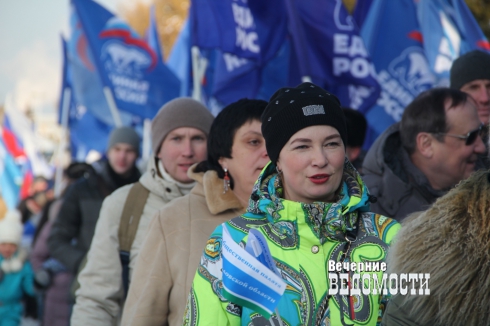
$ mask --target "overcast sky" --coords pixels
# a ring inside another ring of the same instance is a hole
[[[14,99],[18,107],[24,108],[28,105],[33,107],[46,106],[54,106],[57,102],[61,79],[61,46],[60,35],[68,36],[69,27],[69,0],[0,0],[0,104],[4,103],[7,94],[15,95]],[[95,0],[112,12],[116,13],[118,8],[132,0]]]

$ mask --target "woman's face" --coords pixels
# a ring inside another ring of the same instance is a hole
[[[329,126],[319,125],[305,128],[294,134],[282,149],[277,162],[277,166],[282,172],[282,178],[284,190],[284,198],[288,200],[307,203],[311,203],[316,201],[331,202],[335,200],[335,193],[339,187],[342,180],[345,152],[344,145],[339,133],[336,128]]]
[[[254,184],[263,168],[269,161],[265,146],[265,141],[261,132],[261,122],[257,120],[253,120],[246,123],[236,130],[231,151],[231,158],[220,158],[219,162],[223,168],[227,168],[234,181],[234,187],[233,191],[238,198],[246,202],[252,191]]]

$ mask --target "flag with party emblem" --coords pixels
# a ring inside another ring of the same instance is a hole
[[[273,271],[244,249],[234,242],[225,224],[223,224],[223,242],[222,257],[223,261],[222,272],[223,273],[222,280],[223,284],[222,295],[231,302],[248,308],[259,313],[266,318],[270,317],[277,306],[285,290],[286,286],[285,282]],[[255,249],[260,251],[260,246]]]
[[[379,135],[391,125],[401,119],[404,109],[419,93],[432,87],[434,80],[424,51],[422,34],[418,25],[416,8],[414,0],[374,0],[368,15],[361,31],[361,35],[377,71],[377,79],[382,89],[381,93],[374,106],[365,113],[369,128],[364,146],[368,149]],[[394,12],[403,12],[403,15],[393,15]]]
[[[289,22],[289,27],[300,70],[303,76],[310,77],[312,82],[334,93],[340,100],[343,106],[347,106],[365,113],[376,101],[380,93],[380,87],[376,79],[376,74],[369,53],[366,49],[363,41],[359,34],[359,30],[352,17],[348,12],[341,0],[286,0]]]
[[[62,38],[63,59],[62,82],[59,105],[59,123],[63,125],[63,115],[67,114],[66,121],[67,125],[65,127],[69,130],[71,157],[77,160],[84,161],[89,151],[94,150],[100,153],[105,153],[108,138],[113,126],[100,119],[80,101],[75,91],[77,83],[83,82],[78,75],[74,78],[76,71],[73,60],[70,60],[68,56],[67,42]],[[101,90],[92,90],[92,92],[99,92],[99,99],[104,104],[106,103]],[[125,122],[129,122],[131,118],[129,114],[123,115]],[[63,112],[63,106],[67,100],[68,107],[66,112]],[[67,95],[66,89],[70,90],[68,99],[63,98]],[[81,97],[85,98],[86,94]]]
[[[274,56],[283,43],[287,33],[287,18],[285,14],[285,8],[281,0],[224,0],[220,1],[192,0],[189,14],[191,25],[192,44],[202,48],[217,48],[223,52],[230,53],[240,58],[248,59],[260,63],[266,62]]]
[[[436,84],[440,86],[449,86],[449,73],[453,61],[461,55],[472,50],[490,51],[490,45],[466,4],[464,0],[419,0],[417,6],[418,12],[417,12],[422,34],[424,37],[424,45],[431,68],[437,79]]]
[[[158,58],[157,53],[122,20],[92,0],[72,0],[75,11],[79,19],[91,51],[95,66],[104,86],[109,87],[112,92],[117,108],[145,118],[152,119],[156,114],[163,104],[179,96],[180,88],[180,81]]]

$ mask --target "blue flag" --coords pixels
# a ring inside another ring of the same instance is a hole
[[[311,77],[312,82],[330,91],[338,96],[343,106],[347,106],[363,112],[367,111],[375,102],[379,95],[380,88],[375,76],[375,71],[356,25],[344,6],[342,0],[286,0],[293,44],[301,72],[305,76]]]
[[[352,16],[354,20],[359,28],[362,28],[363,24],[372,4],[373,0],[357,0],[353,11]]]
[[[180,88],[180,83],[176,76],[159,60],[154,50],[142,39],[123,21],[92,0],[72,0],[75,11],[79,18],[93,56],[96,69],[99,74],[104,85],[111,89],[118,108],[142,117],[152,119],[163,104],[179,96]]]
[[[223,286],[222,295],[232,302],[251,309],[259,313],[266,318],[269,318],[276,307],[285,290],[286,285],[281,277],[251,254],[234,242],[225,224],[222,225],[223,235],[223,242],[222,257],[223,261],[222,270],[223,275],[222,280]],[[256,249],[260,251],[260,245]]]
[[[265,62],[274,56],[283,43],[287,31],[286,27],[287,21],[282,0],[224,0],[220,1],[198,0],[191,0],[190,15],[192,31],[192,45],[196,45],[201,48],[217,48],[224,52],[230,53],[242,58],[253,60],[257,62]]]
[[[70,146],[72,158],[80,161],[84,161],[89,151],[94,150],[104,154],[108,138],[113,126],[107,124],[98,118],[84,105],[80,103],[74,90],[76,82],[73,81],[73,66],[67,55],[67,43],[62,38],[63,50],[63,69],[61,95],[59,105],[59,123],[61,124],[63,105],[65,101],[65,89],[71,89],[71,94],[69,100],[69,105],[67,121],[67,125],[70,135]],[[127,114],[125,120],[131,118]],[[100,100],[105,102],[103,96]]]
[[[259,99],[268,101],[275,91],[282,87],[291,86],[295,86],[301,82],[298,73],[295,80],[291,73],[295,68],[291,65],[290,40],[286,40],[274,57],[266,63],[262,65],[247,59],[238,57],[228,53],[219,53],[219,56],[214,74],[214,82],[212,90],[212,94],[222,105],[227,105],[242,98]]]
[[[20,192],[21,184],[23,180],[23,176],[20,169],[16,164],[14,159],[8,152],[1,139],[0,140],[0,194],[8,208],[9,209],[15,209],[19,201]]]
[[[78,99],[79,104],[83,105],[96,117],[101,121],[108,125],[114,126],[114,119],[111,114],[110,110],[103,92],[103,86],[100,77],[97,73],[87,39],[83,31],[77,15],[73,12],[70,18],[71,34],[66,45],[66,51],[65,62],[69,62],[72,78],[72,93]],[[126,118],[121,114],[124,125]]]
[[[164,62],[164,57],[162,53],[162,48],[158,31],[155,14],[155,7],[153,4],[150,8],[150,23],[145,35],[146,37],[146,41],[153,51],[155,51],[157,58],[158,62]]]
[[[431,68],[437,79],[436,84],[442,86],[449,86],[449,72],[453,61],[462,54],[477,49],[485,51],[489,51],[490,47],[488,42],[473,16],[469,10],[464,0],[420,0],[418,4],[418,16],[420,23],[422,33],[424,37],[424,45]]]
[[[181,83],[180,94],[181,97],[191,96],[192,90],[192,75],[191,52],[191,44],[190,25],[189,20],[186,20],[173,46],[168,58],[167,63],[168,68],[177,76]]]
[[[422,44],[422,37],[419,28],[414,0],[374,0],[369,13],[364,23],[361,33],[377,71],[378,80],[382,88],[382,92],[375,105],[365,114],[368,122],[368,132],[364,147],[368,149],[374,141],[387,127],[400,120],[404,109],[419,93],[432,87],[434,79],[431,73]],[[403,15],[396,15],[392,13],[403,13]]]

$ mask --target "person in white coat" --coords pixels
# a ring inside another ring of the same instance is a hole
[[[153,120],[151,133],[154,158],[148,164],[147,170],[139,180],[140,184],[149,191],[129,254],[129,280],[149,223],[155,214],[165,203],[189,193],[195,182],[186,175],[190,166],[205,159],[207,155],[207,137],[214,117],[202,104],[189,98],[179,98],[169,102],[162,107]],[[125,297],[125,289],[123,283],[123,269],[120,257],[119,227],[123,210],[132,186],[128,185],[119,189],[104,200],[92,243],[87,258],[87,263],[77,279],[81,286],[76,293],[76,302],[71,319],[71,326],[104,325],[114,325],[119,323]]]

